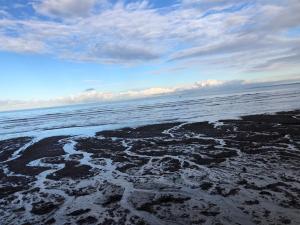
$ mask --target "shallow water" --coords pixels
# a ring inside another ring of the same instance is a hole
[[[47,136],[68,134],[73,135],[93,135],[96,131],[119,128],[128,126],[132,127],[142,125],[177,121],[184,122],[207,121],[205,120],[213,121],[224,119],[236,118],[242,115],[268,113],[298,109],[300,108],[300,83],[267,86],[259,86],[247,85],[237,90],[218,90],[210,89],[186,92],[144,99],[125,101],[119,102],[99,103],[42,109],[27,110],[11,112],[4,112],[0,113],[0,139],[5,139],[13,137],[28,136],[36,136],[47,137]]]

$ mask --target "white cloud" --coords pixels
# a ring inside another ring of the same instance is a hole
[[[90,59],[94,58],[95,62],[96,61],[102,58],[105,60],[112,62],[116,61],[117,62],[122,62],[127,63],[125,62],[140,61],[144,61],[151,60],[159,58],[160,54],[160,52],[159,51],[154,49],[156,47],[150,48],[146,46],[138,45],[129,45],[125,43],[124,44],[120,43],[109,44],[103,43],[105,44],[97,44],[91,49],[90,54]]]
[[[267,32],[275,32],[279,30],[283,30],[294,27],[300,26],[300,1],[298,0],[289,0],[284,3],[279,5],[265,5],[261,6],[260,15],[261,18],[268,18],[264,23],[263,21],[259,27],[258,25],[258,27]]]
[[[21,38],[8,38],[4,36],[0,36],[0,43],[6,43],[0,45],[0,50],[3,51],[11,51],[21,53],[37,53],[39,54],[45,52],[45,47],[43,42],[37,40],[33,40]]]
[[[249,52],[253,54],[259,54],[258,49],[261,51],[267,51],[271,52],[271,50],[277,49],[286,50],[290,50],[299,45],[300,43],[300,39],[289,39],[279,38],[275,36],[268,36],[263,39],[261,37],[254,34],[249,34],[246,36],[233,36],[225,42],[223,41],[216,43],[211,44],[201,47],[196,47],[181,51],[175,53],[171,58],[173,60],[180,60],[199,57],[204,58],[209,56],[234,54],[243,52],[245,53]],[[273,46],[276,45],[276,47]]]
[[[1,10],[0,8],[0,19],[2,17],[6,18],[4,17],[9,17],[9,13],[4,10]]]
[[[39,14],[56,17],[71,17],[84,16],[88,15],[91,11],[96,2],[96,0],[43,0],[43,1],[36,3],[33,5],[35,9]]]
[[[275,1],[266,0],[253,2],[247,6],[227,11],[232,7],[250,1],[227,1],[185,0],[174,8],[164,9],[152,8],[148,1],[138,1],[128,4],[123,1],[119,1],[115,4],[110,4],[100,0],[40,0],[33,3],[34,8],[38,14],[47,15],[51,17],[46,19],[35,16],[27,19],[11,18],[0,18],[0,39],[2,43],[8,42],[1,50],[21,52],[32,52],[52,54],[57,57],[77,61],[90,61],[100,63],[131,64],[152,62],[154,61],[199,59],[198,65],[209,57],[219,57],[225,54],[230,57],[238,54],[263,51],[265,56],[261,58],[260,64],[269,61],[275,51],[293,49],[298,43],[299,37],[288,37],[284,32],[300,25],[300,20],[299,16],[300,4],[299,0]],[[249,67],[255,67],[254,62],[247,62]]]

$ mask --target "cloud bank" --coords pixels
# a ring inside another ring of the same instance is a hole
[[[211,1],[203,0],[182,0],[164,7],[158,7],[151,1],[142,0],[138,1],[78,0],[29,0],[21,7],[12,9],[3,7],[0,12],[0,44],[0,50],[36,54],[48,54],[58,58],[75,61],[108,64],[133,65],[157,62],[161,63],[174,62],[189,65],[218,65],[250,71],[257,69],[274,68],[279,64],[289,66],[299,62],[299,53],[296,51],[300,43],[300,0],[290,0],[230,1],[216,0]],[[250,60],[254,53],[257,58]],[[234,62],[226,59],[235,58]]]
[[[179,93],[187,91],[196,90],[212,90],[210,89],[219,90],[228,87],[237,86],[241,86],[246,82],[241,80],[230,81],[210,80],[202,81],[196,82],[192,84],[188,84],[172,87],[155,87],[139,90],[133,90],[122,92],[117,93],[109,92],[100,92],[93,88],[90,88],[80,93],[68,96],[55,98],[47,100],[38,100],[40,99],[26,101],[16,100],[0,100],[0,111],[13,110],[34,108],[58,106],[78,104],[92,103],[97,102],[106,102],[119,100],[123,100],[136,99],[156,96],[170,94]]]

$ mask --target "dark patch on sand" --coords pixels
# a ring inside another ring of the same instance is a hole
[[[32,205],[32,209],[31,211],[32,213],[37,215],[41,215],[49,213],[58,208],[58,205],[52,202],[37,202],[39,203],[35,203]]]
[[[181,123],[168,123],[164,124],[158,124],[143,126],[135,128],[125,128],[120,130],[110,131],[105,131],[99,132],[95,135],[100,136],[108,137],[127,138],[145,138],[164,137],[168,137],[168,135],[164,134],[163,135],[163,131],[170,129],[175,126],[179,125]]]
[[[0,141],[0,162],[2,162],[9,159],[11,157],[13,153],[26,144],[32,140],[32,138],[28,137],[20,137],[22,138],[17,138]]]
[[[46,177],[49,179],[58,180],[65,178],[74,179],[85,179],[91,176],[93,176],[93,172],[89,171],[91,170],[91,167],[87,165],[79,165],[81,164],[77,161],[66,161],[65,164],[64,168],[55,172],[55,173],[50,174]]]
[[[60,137],[54,137],[46,138],[30,146],[24,151],[22,152],[21,156],[15,159],[8,162],[7,164],[9,168],[12,172],[24,175],[35,176],[44,171],[50,168],[45,167],[35,167],[27,166],[28,163],[33,161],[39,159],[46,157],[54,157],[63,155],[65,153],[63,149],[63,143],[58,142],[67,137],[58,136]]]

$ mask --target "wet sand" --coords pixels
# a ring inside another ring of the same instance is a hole
[[[216,224],[300,224],[300,110],[288,112],[283,112],[272,115],[259,115],[245,116],[238,120],[225,120],[214,123],[205,122],[193,123],[175,123],[151,125],[141,127],[99,132],[93,137],[56,136],[43,139],[24,137],[0,141],[0,221],[2,225],[19,224],[121,224],[146,224]]]

